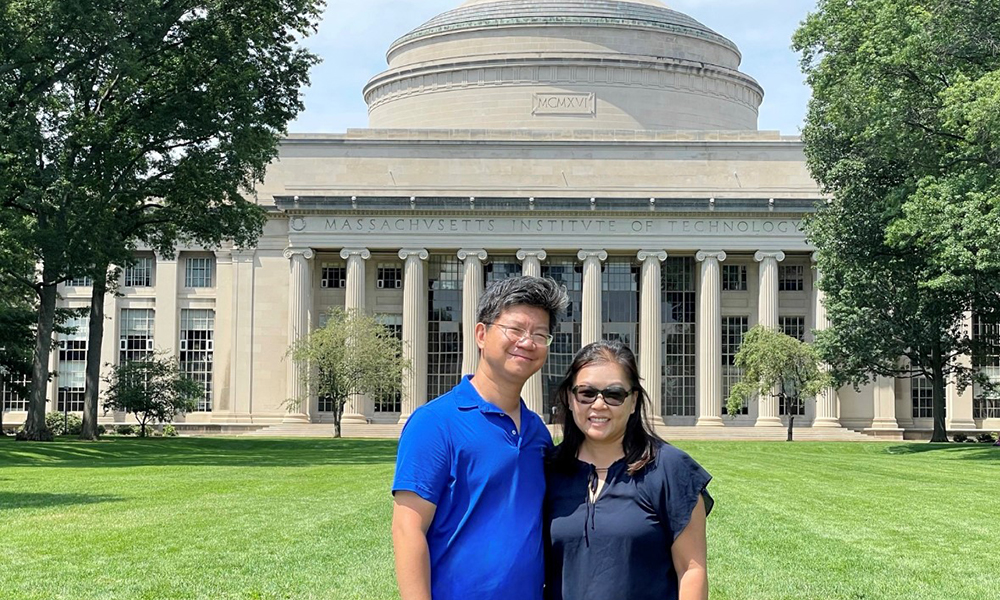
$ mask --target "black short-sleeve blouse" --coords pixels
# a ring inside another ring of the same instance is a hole
[[[629,475],[623,459],[610,466],[605,484],[594,503],[588,502],[588,488],[595,471],[592,465],[578,461],[575,472],[570,473],[548,468],[545,509],[546,577],[545,599],[550,600],[605,600],[615,598],[634,600],[673,600],[678,598],[678,582],[671,556],[671,545],[687,525],[699,497],[704,496],[706,511],[711,512],[713,501],[706,488],[712,477],[686,453],[668,444],[662,444],[657,449],[655,461],[634,475]]]

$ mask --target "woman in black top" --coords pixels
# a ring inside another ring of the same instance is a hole
[[[646,416],[648,397],[641,385],[633,351],[619,342],[599,341],[580,350],[555,395],[563,416],[564,438],[547,463],[547,491],[545,507],[546,600],[626,599],[631,600],[691,600],[708,598],[706,520],[714,502],[705,488],[712,477],[685,453],[662,441],[653,433]]]

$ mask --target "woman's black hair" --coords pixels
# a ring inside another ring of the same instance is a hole
[[[569,408],[571,391],[580,370],[595,363],[617,364],[622,368],[636,396],[636,406],[628,419],[622,443],[629,474],[637,473],[654,459],[657,446],[663,442],[654,432],[647,415],[649,399],[648,394],[641,384],[635,356],[630,348],[618,341],[601,340],[587,345],[577,353],[564,378],[555,391],[554,399],[562,420],[563,432],[563,441],[552,457],[551,463],[558,471],[573,472],[577,467],[577,454],[586,436],[576,424]]]

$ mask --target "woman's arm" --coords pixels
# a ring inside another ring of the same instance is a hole
[[[703,497],[699,495],[698,501],[692,513],[690,521],[673,543],[671,550],[673,564],[678,577],[679,591],[679,600],[708,600],[708,594],[706,519],[706,510]]]

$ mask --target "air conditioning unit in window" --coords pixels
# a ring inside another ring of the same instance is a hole
[[[187,340],[182,339],[181,341],[180,339],[180,348],[178,348],[182,351],[186,351],[187,349]]]
[[[378,280],[377,283],[377,288],[382,289],[385,287],[385,282],[382,280]]]
[[[329,281],[326,279],[322,279],[321,282],[321,287],[324,288],[328,288],[329,285]]]
[[[205,341],[206,344],[205,349],[208,351],[213,351],[214,349],[214,341],[210,339]]]
[[[346,286],[346,282],[344,279],[340,279],[339,282],[339,287],[341,288],[345,288]]]
[[[395,287],[397,288],[401,288],[402,286],[402,280],[395,280]]]
[[[127,339],[122,338],[124,339],[120,339],[120,350],[124,351],[127,350]]]
[[[146,350],[150,351],[154,350],[154,343],[152,338],[148,338],[147,340],[146,338]]]

